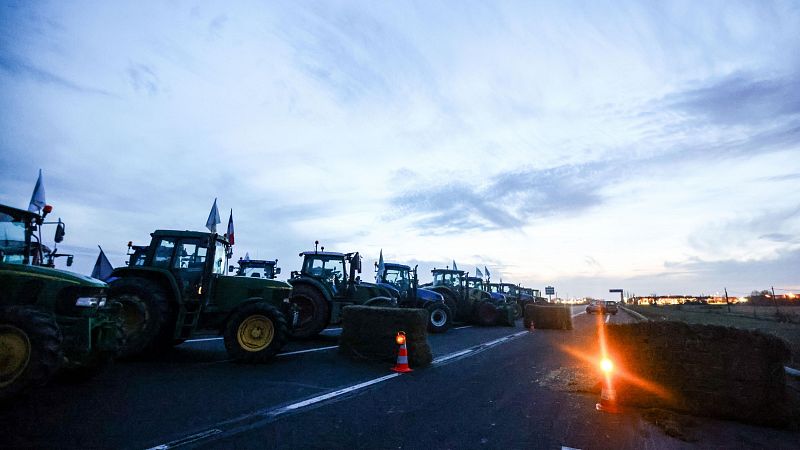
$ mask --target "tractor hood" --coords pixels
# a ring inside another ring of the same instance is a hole
[[[0,272],[15,272],[37,278],[45,278],[53,280],[57,280],[66,282],[81,286],[103,288],[107,288],[107,284],[100,280],[76,273],[64,270],[46,267],[18,264],[14,264],[0,263]]]
[[[417,294],[418,298],[428,301],[439,302],[444,302],[444,297],[440,294],[434,291],[421,288],[417,288]]]
[[[502,302],[502,303],[506,302],[506,297],[504,294],[497,292],[492,292],[491,295],[492,300],[496,302]]]

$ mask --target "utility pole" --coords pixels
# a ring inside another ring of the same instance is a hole
[[[773,302],[776,309],[776,314],[779,310],[778,309],[777,301],[776,300],[774,286],[771,286],[772,296]]]
[[[727,291],[727,288],[724,288],[725,297],[728,313],[732,312],[731,311],[731,309]]]

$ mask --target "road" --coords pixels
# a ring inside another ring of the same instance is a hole
[[[433,366],[402,375],[394,374],[385,363],[358,363],[342,358],[335,349],[339,329],[326,330],[318,340],[290,344],[284,354],[268,365],[242,365],[229,362],[221,340],[212,337],[186,342],[158,360],[119,363],[90,382],[78,384],[52,383],[0,409],[0,422],[13,433],[4,433],[2,447],[71,448],[462,448],[688,448],[692,445],[672,439],[642,420],[634,412],[612,415],[595,411],[596,395],[559,390],[541,382],[555,371],[581,363],[563,349],[565,345],[589,354],[597,353],[597,316],[588,317],[575,307],[574,331],[524,330],[520,326],[491,328],[461,327],[429,338],[435,358]],[[625,313],[610,317],[611,323],[631,320]]]

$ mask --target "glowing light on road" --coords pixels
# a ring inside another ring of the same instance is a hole
[[[406,336],[404,332],[401,331],[397,333],[396,338],[396,342],[398,345],[402,345],[405,344],[406,340]]]

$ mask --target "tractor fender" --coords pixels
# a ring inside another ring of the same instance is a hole
[[[417,296],[416,307],[424,308],[431,304],[437,304],[439,303],[446,304],[444,300],[444,296],[437,292],[430,290],[417,288]]]
[[[328,303],[332,303],[333,300],[331,294],[331,290],[323,285],[320,281],[310,278],[300,278],[296,279],[291,279],[287,281],[293,287],[301,285],[306,285],[312,287],[317,290],[321,292],[323,296]]]
[[[108,281],[109,285],[113,285],[114,279],[126,277],[138,277],[147,279],[156,283],[166,291],[172,301],[180,302],[181,296],[177,283],[173,275],[169,272],[162,269],[147,267],[122,267],[114,269]]]

